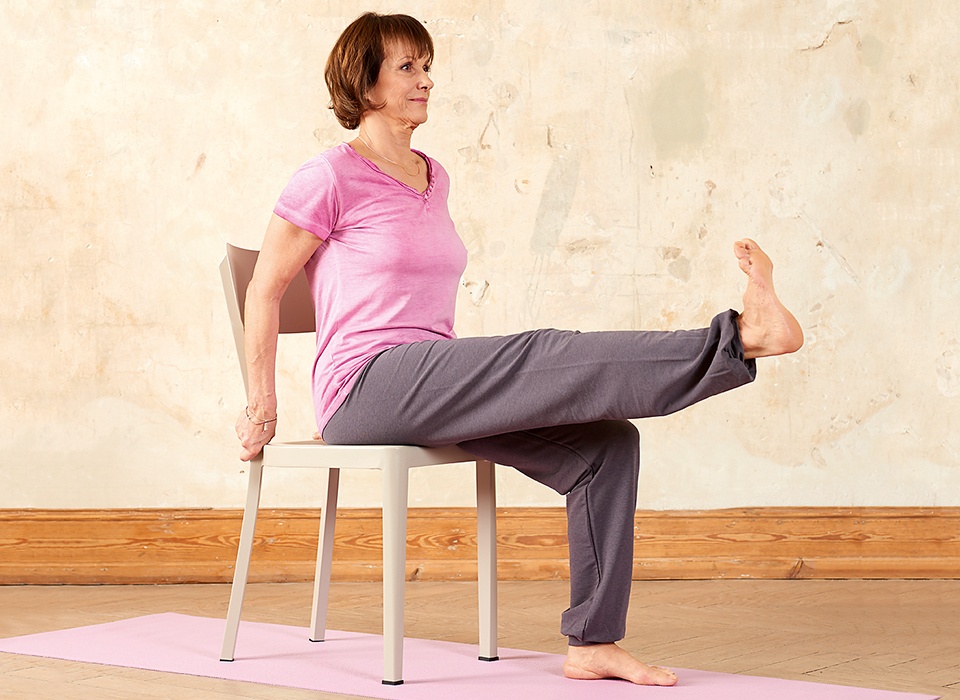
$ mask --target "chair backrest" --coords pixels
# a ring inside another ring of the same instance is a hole
[[[220,265],[221,278],[243,378],[245,390],[248,388],[244,340],[245,300],[247,288],[252,276],[260,251],[239,248],[228,243],[226,247],[226,255]],[[281,301],[280,310],[280,333],[302,333],[315,331],[315,319],[313,303],[305,273],[302,269],[289,285]]]

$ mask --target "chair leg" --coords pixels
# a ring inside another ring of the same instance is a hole
[[[384,675],[382,683],[386,685],[399,685],[403,683],[402,671],[404,616],[404,596],[408,491],[409,468],[401,465],[392,465],[383,470],[383,579]]]
[[[251,555],[259,505],[262,479],[262,455],[250,461],[248,468],[249,474],[248,488],[241,529],[241,533],[236,562],[220,659],[222,661],[233,661]]]
[[[496,549],[496,505],[495,464],[485,460],[477,460],[478,567],[479,635],[479,659],[485,661],[499,661],[498,652],[497,562]]]
[[[328,473],[326,497],[321,513],[316,570],[314,584],[313,604],[311,617],[310,642],[324,642],[331,572],[338,494],[339,468],[329,468]]]

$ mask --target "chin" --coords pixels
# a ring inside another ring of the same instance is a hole
[[[427,115],[425,115],[412,118],[408,118],[406,121],[410,127],[415,128],[425,123],[428,119]]]

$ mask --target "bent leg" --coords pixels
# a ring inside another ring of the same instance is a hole
[[[629,421],[601,421],[586,424],[535,429],[461,442],[460,447],[484,459],[514,467],[526,475],[566,496],[570,569],[570,606],[562,615],[561,632],[568,637],[569,647],[564,673],[570,678],[585,679],[616,677],[647,685],[673,685],[677,679],[674,673],[644,664],[614,644],[624,636],[632,577],[634,526],[640,454],[639,433]]]
[[[561,632],[576,646],[593,643],[613,642],[623,638],[632,577],[634,528],[640,457],[638,430],[629,421],[601,421],[587,424],[536,429],[461,442],[459,447],[479,457],[516,468],[520,472],[566,496],[571,585],[570,608],[562,614]]]

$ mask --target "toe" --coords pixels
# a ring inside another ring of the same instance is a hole
[[[657,685],[664,686],[671,686],[676,684],[678,679],[677,675],[669,669],[657,666],[650,667],[652,672],[651,675],[650,680]]]

